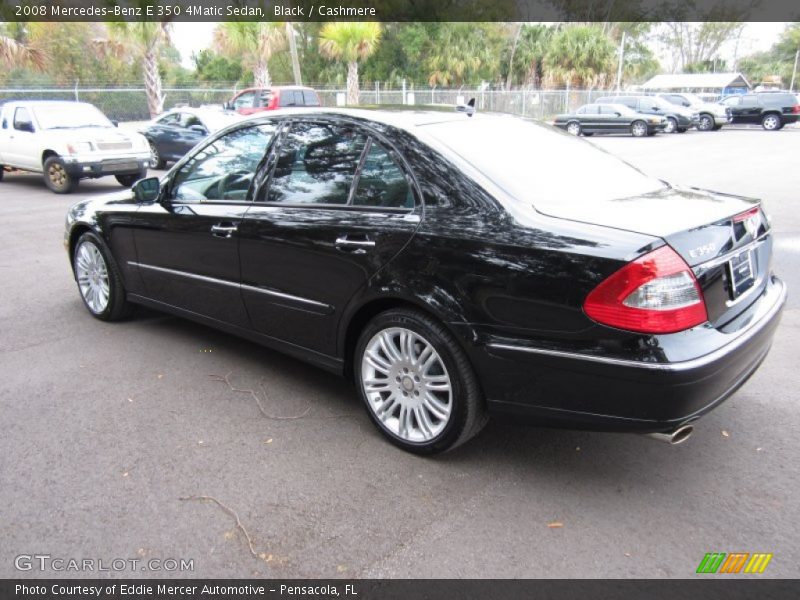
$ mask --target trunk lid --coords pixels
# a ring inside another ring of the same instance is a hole
[[[716,327],[722,327],[749,306],[767,284],[771,265],[772,245],[768,220],[757,200],[691,188],[668,187],[655,192],[631,198],[582,202],[537,204],[537,211],[551,216],[661,237],[692,267],[703,293],[710,322]]]

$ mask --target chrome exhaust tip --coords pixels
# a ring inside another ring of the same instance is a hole
[[[693,433],[693,425],[683,425],[672,431],[664,433],[650,433],[645,435],[659,441],[665,442],[671,445],[677,445],[687,440]]]

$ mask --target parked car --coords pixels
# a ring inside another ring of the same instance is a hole
[[[243,115],[247,115],[265,111],[275,110],[279,108],[312,107],[319,107],[321,103],[317,92],[311,88],[299,86],[275,86],[268,88],[253,88],[242,90],[223,106],[227,109],[235,111]]]
[[[670,92],[657,94],[659,97],[675,105],[684,107],[698,114],[698,121],[696,126],[699,131],[715,131],[720,129],[731,120],[730,109],[717,103],[707,102],[695,94],[689,93],[682,93]]]
[[[764,129],[772,131],[781,129],[787,124],[798,122],[800,115],[800,105],[795,95],[788,92],[763,92],[730,96],[721,99],[720,103],[730,109],[733,124],[761,124]]]
[[[579,108],[573,113],[562,114],[557,116],[553,123],[557,127],[563,129],[574,135],[581,135],[590,136],[595,134],[622,133],[629,133],[636,137],[642,137],[663,131],[666,126],[666,118],[638,113],[623,104],[587,104]]]
[[[0,109],[0,180],[5,169],[16,169],[42,173],[47,186],[56,193],[68,193],[75,190],[80,179],[114,175],[119,183],[129,188],[136,180],[146,177],[150,159],[149,147],[144,137],[137,133],[119,130],[99,109],[88,103],[55,101],[14,101],[4,103]]]
[[[684,133],[691,127],[699,124],[699,116],[695,111],[680,107],[654,96],[628,96],[619,95],[598,98],[594,103],[603,104],[623,104],[639,113],[660,116],[666,118],[665,133]]]
[[[673,444],[689,436],[692,422],[734,393],[756,370],[768,352],[786,297],[786,287],[771,271],[772,228],[757,200],[666,184],[579,139],[541,123],[510,116],[427,111],[295,110],[244,120],[211,136],[174,166],[164,178],[138,181],[131,192],[81,201],[68,210],[64,240],[82,300],[92,317],[109,321],[124,317],[133,304],[142,304],[240,335],[352,379],[370,418],[387,439],[407,451],[427,454],[450,449],[476,435],[490,414],[572,427],[656,433]]]
[[[168,111],[157,117],[149,124],[140,130],[147,140],[149,144],[152,157],[151,164],[155,169],[162,169],[168,161],[175,161],[181,158],[198,143],[211,133],[215,133],[240,118],[237,114],[210,108],[199,108],[179,107]]]

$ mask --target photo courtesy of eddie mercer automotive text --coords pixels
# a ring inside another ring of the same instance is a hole
[[[767,354],[786,299],[786,285],[771,271],[772,241],[770,219],[758,200],[667,183],[649,176],[582,140],[549,125],[511,116],[476,113],[473,101],[458,108],[405,110],[299,109],[257,114],[222,129],[190,151],[162,178],[141,179],[128,191],[76,203],[68,212],[64,243],[85,308],[95,318],[112,321],[127,317],[135,303],[170,312],[254,340],[351,379],[374,426],[391,442],[408,451],[427,454],[449,450],[477,435],[491,415],[570,427],[649,433],[675,444],[690,436],[693,422],[728,398],[754,373]],[[568,177],[565,164],[581,164],[581,177]]]

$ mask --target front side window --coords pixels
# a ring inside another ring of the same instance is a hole
[[[414,197],[411,186],[404,172],[388,151],[373,141],[365,158],[355,191],[353,201],[353,206],[360,206],[394,208],[414,208]]]
[[[14,115],[14,128],[20,130],[28,130],[32,128],[32,124],[30,115],[27,109],[20,107],[15,110]]]
[[[302,92],[303,98],[303,102],[305,106],[320,106],[320,101],[318,96],[316,92],[312,90],[305,90]]]
[[[294,123],[281,143],[270,183],[267,201],[275,203],[306,204],[347,204],[350,190],[366,141],[365,136],[351,127],[317,123]]]
[[[621,111],[620,106],[616,105],[604,105],[600,107],[600,114],[607,115],[616,116]]]
[[[255,172],[278,127],[271,123],[232,131],[207,145],[182,166],[173,179],[172,188],[172,197],[176,200],[186,202],[198,202],[214,200],[246,200]]]
[[[722,101],[723,104],[727,106],[732,107],[740,105],[741,101],[741,97],[736,96],[734,97],[729,97]]]
[[[240,95],[235,99],[233,103],[234,109],[238,110],[242,108],[251,108],[254,106],[255,92],[245,92]]]

